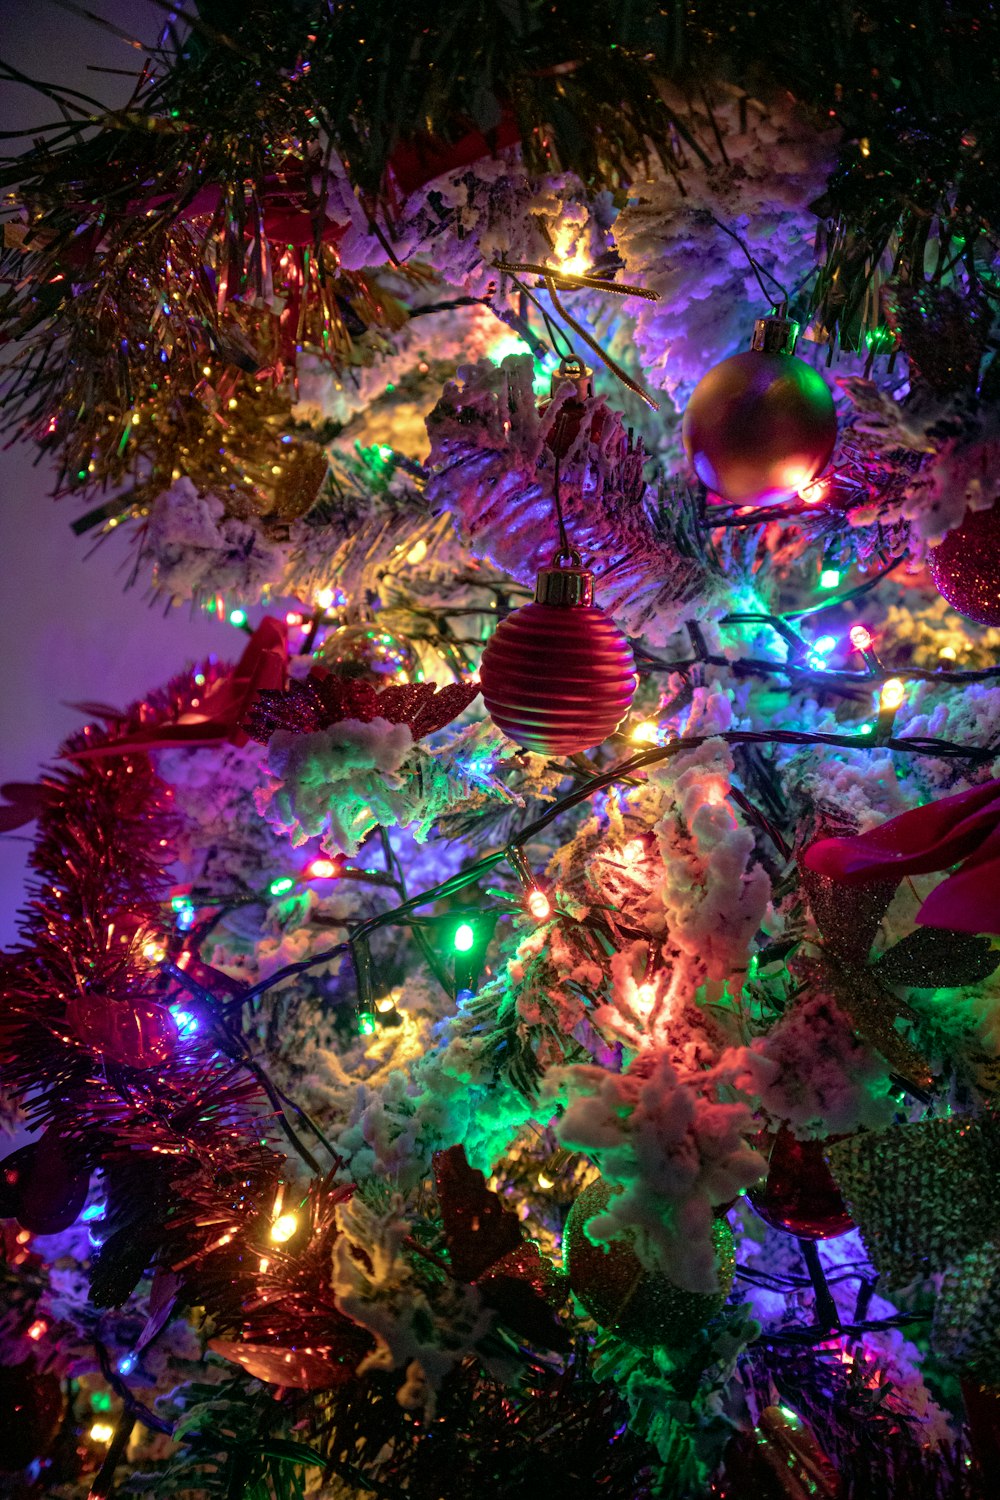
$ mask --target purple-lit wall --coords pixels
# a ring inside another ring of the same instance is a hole
[[[81,717],[67,705],[81,700],[124,705],[162,681],[189,660],[212,651],[236,656],[243,641],[231,628],[183,609],[150,608],[141,590],[123,591],[128,551],[121,538],[113,538],[88,559],[89,544],[69,528],[78,511],[74,501],[52,502],[53,471],[46,466],[33,467],[34,450],[19,444],[0,452],[0,580],[3,681],[0,691],[0,781],[31,779]],[[88,71],[87,63],[135,71],[143,55],[109,32],[44,0],[0,0],[0,58],[31,76],[64,84],[109,103],[123,102],[131,91],[129,78]],[[19,834],[0,839],[0,945],[13,938],[15,910],[22,897],[27,842]],[[54,108],[24,87],[0,82],[0,130],[28,130],[58,117]],[[90,7],[122,30],[145,40],[155,37],[165,12],[144,0],[94,0]]]

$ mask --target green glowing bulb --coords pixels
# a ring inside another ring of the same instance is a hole
[[[839,569],[828,568],[823,570],[820,576],[820,587],[825,590],[831,590],[837,588],[840,582],[841,575]]]
[[[464,922],[459,925],[454,933],[453,942],[454,949],[458,952],[467,952],[472,949],[475,939],[475,932],[473,927],[469,922]]]
[[[112,1399],[108,1392],[98,1391],[91,1394],[91,1403],[92,1407],[95,1411],[102,1412],[110,1411],[112,1406]]]
[[[376,1020],[374,1015],[370,1013],[361,1013],[358,1018],[358,1031],[360,1035],[371,1035],[375,1033],[376,1029]]]
[[[275,897],[278,897],[286,894],[293,889],[295,882],[292,877],[284,876],[274,879],[269,886],[269,894]]]
[[[247,620],[246,612],[240,608],[235,608],[228,614],[229,623],[237,627],[241,627],[246,624]]]
[[[861,725],[860,732],[863,735],[870,735],[873,731],[873,726],[869,724]]]

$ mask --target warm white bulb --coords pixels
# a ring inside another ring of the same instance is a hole
[[[292,1213],[283,1213],[273,1222],[270,1233],[272,1240],[277,1243],[285,1243],[293,1237],[298,1227],[298,1217]]]
[[[905,685],[901,679],[893,678],[886,681],[881,689],[880,700],[880,705],[882,709],[891,711],[899,708],[905,698]]]

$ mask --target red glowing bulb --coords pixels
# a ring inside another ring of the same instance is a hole
[[[338,866],[335,861],[324,857],[318,857],[309,864],[306,870],[307,879],[314,879],[318,880],[335,878],[339,872]]]

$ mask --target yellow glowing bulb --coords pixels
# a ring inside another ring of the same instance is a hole
[[[391,996],[384,996],[376,1002],[376,1007],[377,1011],[384,1014],[392,1011],[395,1007],[395,1002]]]
[[[941,659],[953,661],[957,659],[957,653],[955,648],[950,646],[946,646],[940,649],[939,655]]]
[[[654,984],[646,982],[636,987],[636,999],[639,1004],[644,1007],[651,1007],[656,999],[656,988]]]
[[[415,542],[406,555],[405,561],[411,565],[418,565],[426,557],[428,550],[428,545],[425,539],[421,538]]]
[[[658,742],[659,726],[654,720],[641,721],[632,731],[631,736],[633,742],[643,744],[654,744]]]
[[[554,1182],[545,1173],[540,1171],[537,1178],[538,1186],[544,1190],[550,1189],[554,1186]]]
[[[152,963],[158,963],[162,962],[166,955],[166,951],[163,945],[155,940],[149,940],[144,945],[142,949],[143,957]]]
[[[531,891],[528,897],[527,906],[531,915],[541,922],[551,914],[551,904],[546,894],[537,888]]]
[[[293,1237],[298,1227],[298,1219],[295,1213],[283,1213],[273,1222],[270,1233],[271,1239],[277,1243],[285,1243]]]
[[[210,377],[212,373],[211,367],[205,364],[202,368],[203,377]]]
[[[639,839],[635,839],[628,842],[624,847],[622,851],[624,860],[628,863],[634,863],[638,861],[642,858],[645,851],[643,842]]]
[[[114,1429],[111,1424],[103,1421],[97,1421],[92,1424],[89,1434],[90,1438],[95,1442],[103,1444],[109,1444],[114,1435]]]
[[[885,681],[880,694],[880,708],[891,711],[899,708],[905,698],[905,685],[901,679],[893,678]]]
[[[319,608],[325,611],[331,607],[334,597],[334,590],[331,588],[324,588],[317,593],[316,598],[316,603]]]

